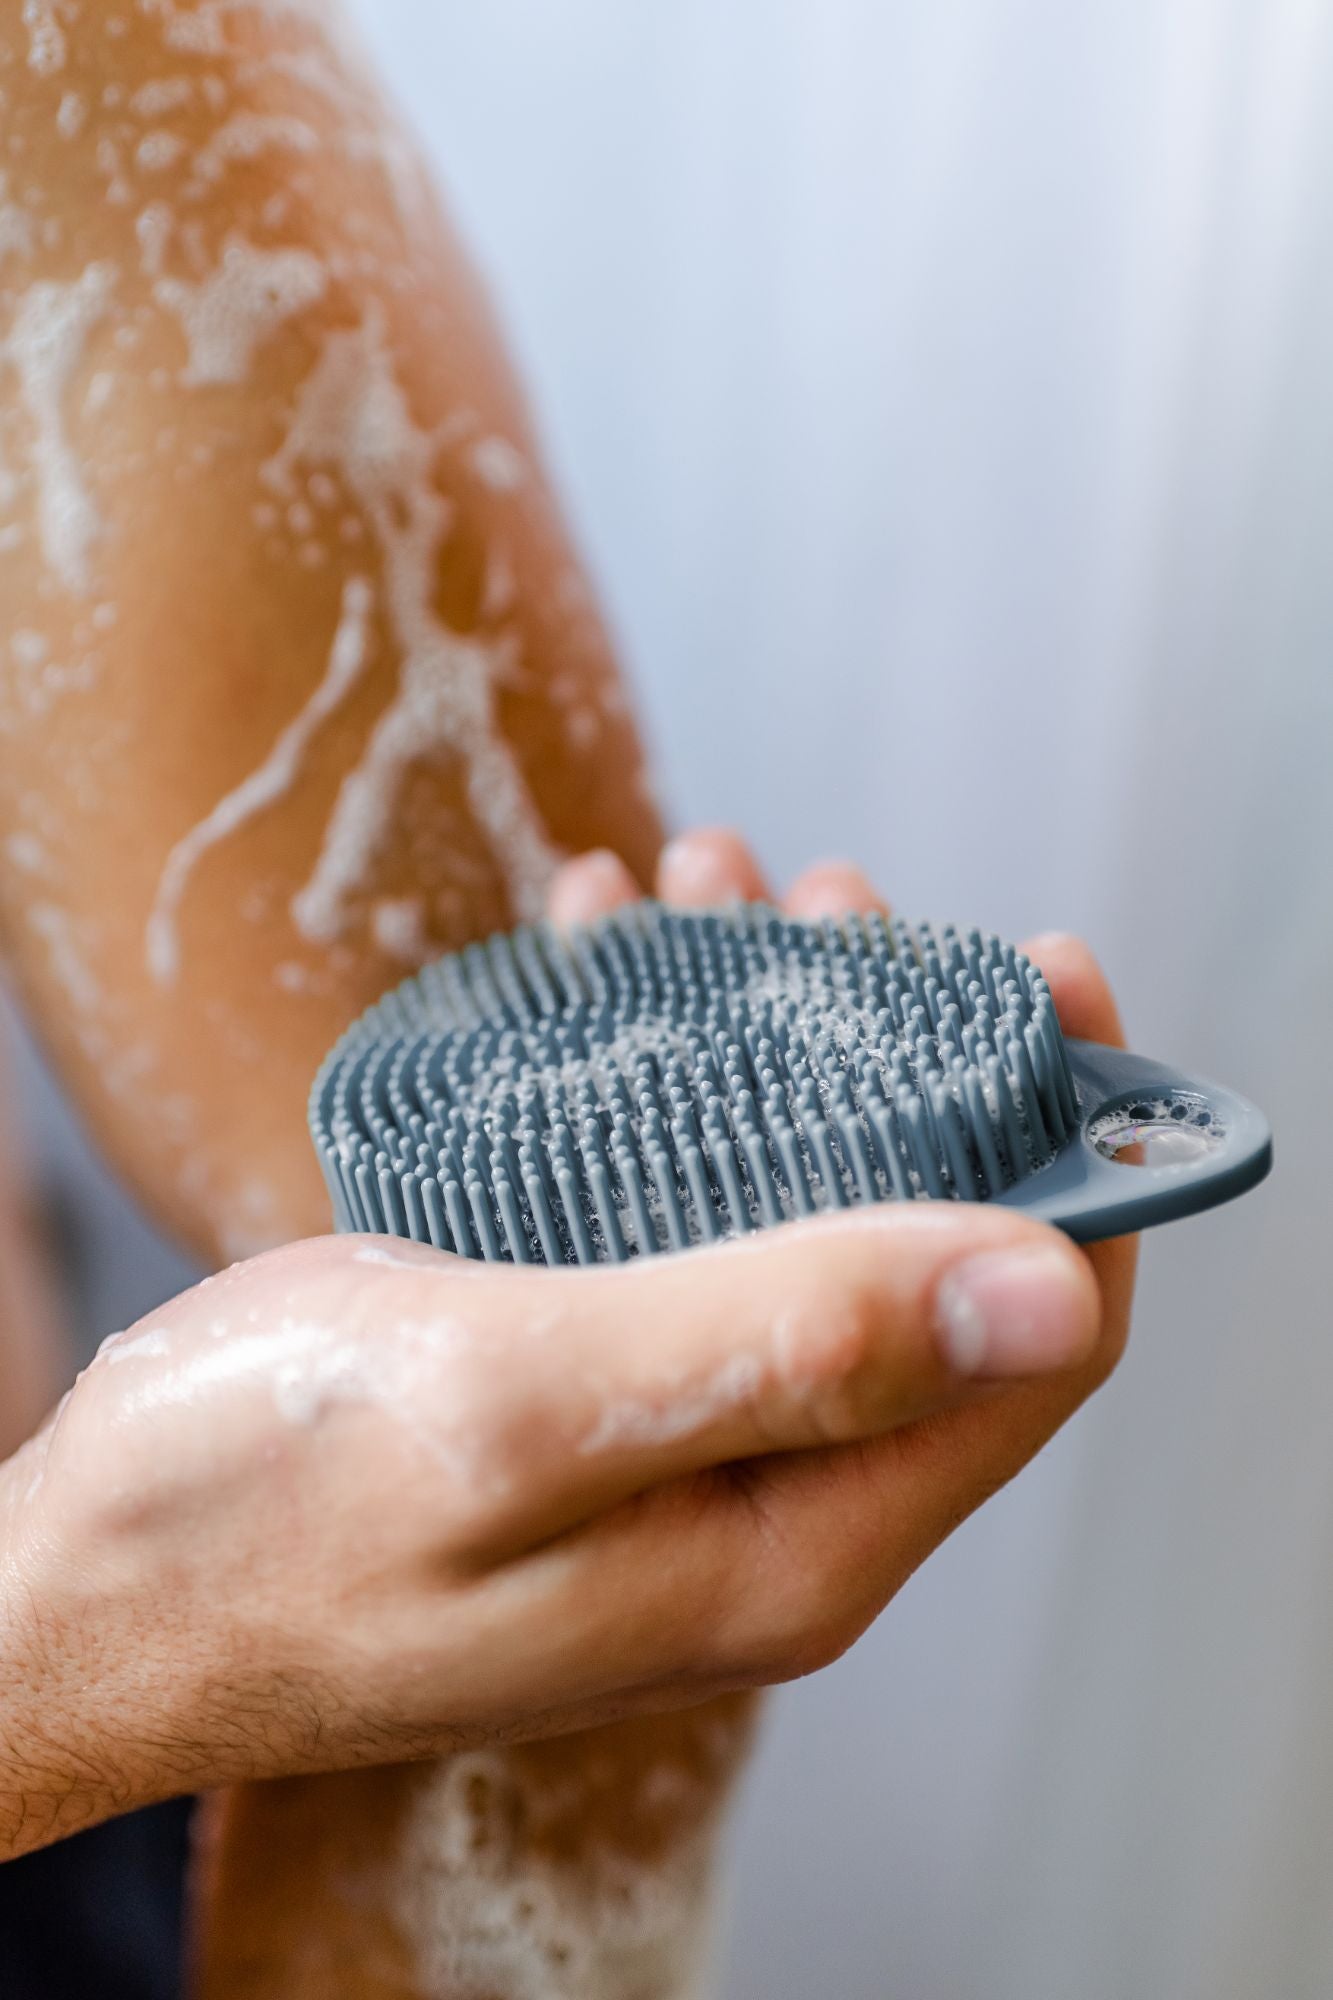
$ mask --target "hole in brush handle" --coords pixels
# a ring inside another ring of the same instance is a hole
[[[1265,1177],[1272,1165],[1271,1128],[1256,1107],[1230,1090],[1143,1057],[1072,1040],[1066,1044],[1078,1096],[1081,1129],[1053,1162],[998,1198],[1002,1205],[1014,1207],[1058,1226],[1077,1241],[1089,1242],[1134,1232],[1207,1210],[1247,1191]]]

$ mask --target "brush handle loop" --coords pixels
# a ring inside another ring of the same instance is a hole
[[[1230,1090],[1141,1057],[1086,1042],[1071,1041],[1066,1045],[1078,1100],[1079,1130],[1054,1161],[996,1199],[1057,1226],[1076,1241],[1088,1242],[1129,1233],[1206,1210],[1246,1191],[1267,1175],[1272,1163],[1271,1131],[1257,1108]]]

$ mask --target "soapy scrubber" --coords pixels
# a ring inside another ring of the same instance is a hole
[[[608,1262],[710,1242],[803,1215],[882,1200],[988,1200],[1026,1210],[1085,1242],[1181,1217],[1243,1193],[1269,1170],[1272,1143],[1263,1117],[1236,1094],[1134,1055],[1064,1038],[1046,980],[1022,953],[992,936],[862,916],[804,924],[760,904],[691,914],[644,902],[571,934],[530,925],[438,960],[389,994],[349,1030],[323,1065],[311,1095],[310,1122],[340,1229],[404,1236],[473,1258],[552,1265]]]

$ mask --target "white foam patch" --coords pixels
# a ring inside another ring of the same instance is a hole
[[[430,949],[425,930],[423,900],[419,897],[410,896],[397,898],[381,898],[374,904],[371,917],[371,933],[377,948],[385,955],[415,966],[421,965],[429,955]]]
[[[46,858],[45,850],[40,840],[32,834],[20,831],[9,836],[5,843],[5,852],[13,864],[25,873],[38,874],[44,869]]]
[[[143,273],[150,277],[158,277],[162,271],[174,227],[174,218],[171,208],[164,202],[155,202],[148,205],[136,219],[135,228],[140,248],[140,262]]]
[[[10,204],[0,208],[0,258],[10,254],[30,255],[32,247],[32,220],[20,209]]]
[[[698,1826],[651,1860],[637,1861],[608,1842],[563,1861],[534,1849],[529,1830],[547,1802],[538,1781],[501,1752],[477,1750],[447,1759],[422,1783],[400,1853],[399,1922],[414,1951],[419,1990],[434,2000],[476,2000],[501,1993],[508,2000],[689,2000],[700,1993],[712,1930],[711,1892],[717,1814],[702,1807]]]
[[[179,135],[167,130],[157,130],[144,136],[138,143],[135,150],[136,165],[143,171],[154,172],[164,171],[176,162],[186,150],[185,142]]]
[[[52,903],[39,903],[31,906],[26,914],[29,925],[46,944],[53,975],[77,1010],[85,1015],[96,1012],[101,1004],[102,992],[95,976],[88,964],[79,928],[65,910]]]
[[[408,1253],[413,1246],[405,1246],[401,1255],[383,1245],[375,1243],[353,1251],[351,1261],[360,1264],[407,1271],[415,1275],[431,1260],[438,1260],[440,1253],[426,1250],[425,1246],[416,1246],[418,1255],[414,1258]]]
[[[331,468],[340,474],[370,526],[382,556],[387,615],[401,657],[397,693],[378,719],[359,763],[344,779],[314,872],[291,906],[296,927],[312,941],[331,942],[346,928],[348,899],[362,886],[389,833],[398,792],[410,766],[433,753],[450,752],[464,760],[470,809],[491,843],[518,919],[538,917],[557,858],[511,750],[497,729],[493,684],[512,652],[510,644],[456,634],[434,611],[439,557],[449,525],[449,507],[433,483],[437,441],[414,422],[385,343],[382,320],[372,312],[360,328],[329,334],[315,368],[302,387],[286,438],[264,474],[283,499],[298,497],[300,468]]]
[[[0,170],[0,262],[8,255],[28,256],[33,249],[33,222],[31,216],[21,207],[8,199],[9,191],[8,175]]]
[[[166,45],[174,51],[201,56],[220,56],[227,53],[227,42],[221,16],[205,7],[183,15],[168,14],[164,22],[163,34]]]
[[[763,1384],[763,1364],[753,1355],[735,1354],[696,1386],[680,1382],[662,1384],[657,1396],[624,1399],[604,1406],[591,1430],[580,1440],[577,1449],[584,1457],[639,1447],[659,1447],[685,1437],[700,1435],[754,1402]]]
[[[309,124],[291,115],[244,112],[235,115],[220,127],[194,157],[193,174],[197,180],[210,184],[220,181],[230,163],[251,161],[274,149],[308,155],[319,148],[319,136]]]
[[[171,1353],[171,1341],[164,1331],[151,1331],[136,1335],[121,1333],[111,1335],[100,1344],[97,1357],[108,1366],[146,1358],[164,1358]]]
[[[227,239],[219,265],[209,277],[196,284],[174,278],[159,278],[154,285],[154,298],[180,320],[190,353],[180,379],[187,387],[244,383],[256,350],[282,325],[324,296],[328,273],[319,259],[301,248],[259,249],[235,234]]]
[[[15,660],[20,666],[32,669],[42,666],[49,656],[49,643],[42,633],[26,628],[18,628],[11,634],[9,643],[11,652]]]
[[[57,112],[56,123],[59,134],[66,139],[74,139],[82,129],[86,120],[86,102],[79,93],[71,91],[62,96]]]
[[[228,838],[260,812],[275,804],[294,783],[310,743],[323,722],[337,709],[362,672],[367,655],[373,592],[364,578],[354,577],[347,582],[324,677],[296,717],[285,728],[262,765],[226,796],[171,850],[164,867],[146,930],[146,954],[149,971],[160,984],[176,978],[179,968],[178,910],[192,873],[205,852]]]
[[[345,134],[342,147],[348,158],[370,162],[380,169],[404,231],[410,236],[430,209],[433,190],[415,147],[385,123],[380,122],[372,129]]]
[[[34,716],[46,716],[57,701],[72,692],[85,691],[96,682],[97,662],[90,653],[66,662],[51,661],[49,647],[43,635],[24,630],[14,634],[9,648],[16,667],[8,690],[12,702]]]
[[[3,351],[19,377],[25,406],[34,428],[33,463],[38,485],[38,527],[43,560],[67,591],[81,595],[88,589],[90,549],[103,528],[100,516],[83,482],[80,466],[66,436],[63,405],[67,386],[81,360],[88,334],[107,312],[117,273],[109,263],[92,263],[75,281],[34,283],[22,297]]]
[[[527,464],[521,452],[509,440],[493,434],[479,440],[472,446],[469,457],[473,470],[482,481],[496,491],[511,492],[521,487],[527,476]]]
[[[363,110],[366,100],[353,89],[350,80],[341,75],[323,51],[312,47],[293,50],[272,50],[243,67],[238,74],[243,82],[252,76],[273,73],[284,75],[341,112],[346,113]]]
[[[191,102],[194,95],[194,82],[185,75],[147,81],[130,96],[129,107],[136,115],[147,118],[160,117]]]
[[[229,53],[226,25],[229,16],[253,14],[281,23],[296,23],[341,39],[347,35],[339,7],[330,7],[327,0],[201,0],[181,13],[174,0],[140,0],[141,10],[162,20],[165,45],[181,52],[209,56]]]
[[[22,12],[28,35],[28,66],[39,75],[50,76],[64,69],[67,56],[66,37],[57,19],[55,0],[24,0]]]

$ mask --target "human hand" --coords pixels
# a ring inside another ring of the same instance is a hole
[[[1001,1209],[944,1204],[826,1217],[716,1249],[611,1270],[552,1272],[470,1266],[420,1247],[366,1238],[317,1239],[232,1268],[106,1345],[48,1428],[7,1466],[0,1484],[7,1577],[4,1654],[9,1757],[0,1833],[12,1853],[147,1798],[237,1779],[337,1769],[585,1728],[808,1672],[843,1650],[950,1528],[1022,1463],[1108,1370],[1123,1340],[1133,1260],[1121,1245],[1087,1259],[1054,1233]],[[753,891],[743,852],[699,836],[667,851],[660,887],[677,901]],[[1113,1032],[1105,988],[1079,947],[1038,950],[1074,1032]],[[870,892],[843,873],[796,884],[793,908],[844,906]],[[602,862],[580,863],[557,884],[556,914],[576,900]]]
[[[876,1579],[885,1601],[955,1527],[1022,1468],[1115,1368],[1127,1340],[1137,1259],[1137,1238],[1126,1237],[1091,1245],[1076,1254],[1097,1287],[1098,1329],[1082,1361],[1040,1380],[1021,1382],[890,1432],[876,1446],[807,1457],[781,1473],[835,1486],[854,1518],[866,1507],[894,1530],[882,1544]],[[675,906],[704,907],[742,900],[776,900],[792,916],[807,920],[889,907],[886,900],[857,867],[837,859],[804,869],[782,898],[776,898],[748,846],[727,829],[693,831],[670,842],[659,859],[655,892]],[[1071,1037],[1123,1048],[1124,1035],[1116,1003],[1095,957],[1082,939],[1063,933],[1042,933],[1021,945],[1048,980],[1064,1032]],[[639,897],[633,876],[613,854],[598,851],[565,866],[553,887],[552,915],[566,926],[591,921]],[[1063,1241],[1049,1229],[1032,1240],[1057,1248]]]

